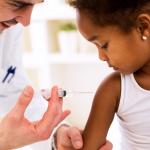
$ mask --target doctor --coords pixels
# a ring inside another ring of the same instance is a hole
[[[42,2],[39,0],[0,0],[0,115],[2,118],[0,122],[0,150],[5,150],[17,148],[33,143],[41,141],[47,139],[51,135],[52,131],[56,125],[64,119],[69,113],[69,111],[62,111],[62,99],[58,97],[57,92],[58,88],[56,86],[52,88],[51,95],[51,100],[48,102],[46,102],[41,106],[46,108],[44,112],[40,112],[42,113],[40,121],[32,122],[27,119],[24,114],[28,105],[31,102],[34,92],[31,86],[28,86],[29,83],[26,77],[22,68],[21,33],[22,29],[22,25],[27,26],[30,22],[30,18],[31,14],[34,4]],[[39,108],[38,106],[34,107],[35,102],[30,106],[32,111],[29,110],[28,114],[35,117],[31,120],[36,120],[36,115],[31,115],[31,112],[36,114],[35,109]]]
[[[33,117],[36,111],[32,111],[35,108],[40,108],[38,107],[34,107],[36,103],[33,99],[34,92],[31,86],[27,86],[29,82],[28,81],[24,72],[22,68],[22,60],[21,37],[22,25],[25,26],[29,25],[31,16],[32,10],[35,4],[43,2],[40,0],[0,0],[0,116],[4,116],[0,122],[0,150],[5,150],[17,148],[33,143],[48,139],[52,132],[55,126],[68,116],[70,112],[67,110],[62,113],[62,100],[58,97],[57,92],[58,88],[56,86],[52,88],[51,95],[51,99],[47,105],[43,103],[43,108],[47,107],[41,120],[33,122],[26,119],[24,114],[29,104],[32,100],[31,110],[29,110],[29,115],[33,112]],[[76,149],[76,139],[80,144],[78,148],[82,145],[82,141],[81,134],[79,130],[72,127],[67,127],[62,125],[57,131],[57,137],[59,137],[57,144],[62,146],[63,148],[67,150],[68,146],[71,148],[73,145]],[[106,149],[109,144],[106,144]],[[33,120],[38,118],[35,117]],[[65,144],[62,142],[66,141]]]

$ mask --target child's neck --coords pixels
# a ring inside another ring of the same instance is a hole
[[[149,70],[145,69],[139,70],[138,71],[134,73],[134,76],[136,81],[142,88],[146,90],[150,90],[150,67]]]

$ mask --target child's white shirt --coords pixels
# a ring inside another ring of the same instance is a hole
[[[135,79],[133,74],[129,74],[131,75],[121,75],[121,95],[120,102],[117,114],[119,118],[118,120],[119,120],[121,130],[122,138],[121,146],[121,150],[149,150],[150,148],[150,91],[146,90],[141,87],[140,86]]]

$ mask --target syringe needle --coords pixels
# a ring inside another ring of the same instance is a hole
[[[72,94],[93,94],[93,92],[91,91],[67,91],[67,93]]]

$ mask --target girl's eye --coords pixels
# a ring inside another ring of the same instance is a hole
[[[100,47],[103,49],[108,49],[108,42],[107,42]]]

